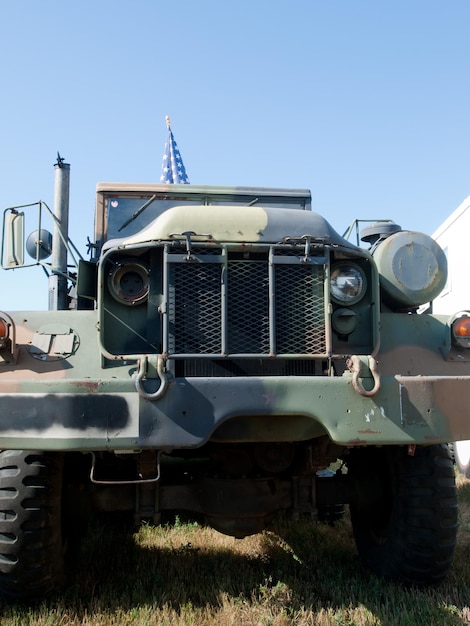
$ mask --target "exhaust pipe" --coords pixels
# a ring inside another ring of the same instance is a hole
[[[68,303],[67,280],[67,248],[65,244],[68,240],[69,204],[70,172],[70,165],[64,162],[58,153],[55,168],[54,199],[54,211],[55,219],[52,243],[52,251],[51,274],[49,278],[49,310],[66,310],[69,308]]]

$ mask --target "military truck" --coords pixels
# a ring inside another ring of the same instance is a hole
[[[457,531],[457,497],[453,467],[445,442],[470,438],[470,318],[416,314],[419,305],[434,298],[446,282],[446,258],[436,242],[424,234],[404,230],[389,220],[368,225],[355,243],[337,233],[324,217],[312,210],[309,190],[180,185],[100,183],[97,187],[94,237],[90,244],[91,258],[62,273],[72,287],[66,308],[36,311],[0,311],[0,591],[5,599],[29,601],[57,591],[63,583],[68,548],[77,541],[76,522],[93,511],[123,512],[157,524],[165,511],[187,512],[221,532],[240,538],[264,530],[278,517],[316,521],[331,507],[348,504],[359,557],[377,576],[414,585],[439,584],[451,567]],[[25,245],[41,265],[53,244],[42,225],[25,243],[24,209],[5,209],[2,260],[4,269],[23,266]]]

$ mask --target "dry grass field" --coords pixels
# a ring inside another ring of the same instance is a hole
[[[334,526],[297,523],[241,540],[232,539],[195,523],[184,523],[177,518],[175,524],[158,527],[144,526],[135,534],[118,525],[111,528],[97,522],[89,531],[80,554],[77,580],[60,596],[34,607],[0,605],[0,622],[1,626],[46,625],[75,626],[174,626],[199,625],[204,626],[371,625],[459,626],[470,623],[470,482],[459,475],[460,524],[458,544],[454,566],[446,582],[434,589],[417,590],[383,582],[363,569],[357,557],[348,516]]]

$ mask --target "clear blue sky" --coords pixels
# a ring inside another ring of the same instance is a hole
[[[1,88],[0,111],[1,208],[41,199],[53,206],[54,161],[58,150],[71,166],[70,236],[83,253],[87,235],[92,236],[96,181],[158,182],[166,133],[165,116],[169,116],[191,183],[197,184],[311,188],[314,209],[326,216],[340,233],[356,218],[392,218],[404,227],[431,233],[470,193],[469,147],[470,57],[470,0],[396,0],[382,3],[376,0],[242,0],[234,1],[90,0],[2,0],[0,30]],[[47,280],[40,268],[0,272],[1,309],[47,308]]]

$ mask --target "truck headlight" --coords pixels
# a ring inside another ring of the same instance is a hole
[[[361,300],[366,293],[367,285],[367,280],[364,272],[360,266],[351,262],[345,261],[333,265],[330,280],[330,291],[332,299],[336,302],[342,304],[354,304]]]
[[[108,274],[108,285],[111,295],[120,303],[132,306],[138,305],[144,302],[147,298],[149,290],[149,269],[145,264],[138,260],[126,260],[125,262],[117,263]]]

